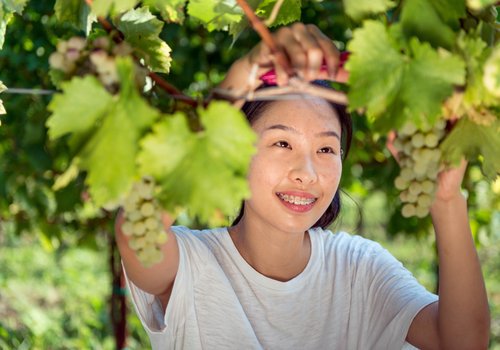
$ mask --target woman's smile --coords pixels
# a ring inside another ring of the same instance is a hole
[[[295,212],[306,212],[312,209],[318,199],[311,194],[302,192],[303,193],[297,192],[279,192],[275,193],[285,207]]]

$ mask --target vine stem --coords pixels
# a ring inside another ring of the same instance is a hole
[[[173,85],[169,83],[154,72],[148,71],[148,76],[162,89],[172,96],[174,99],[183,101],[185,103],[194,107],[198,107],[198,101],[184,94],[178,89]],[[97,18],[99,22],[108,34],[111,34],[116,28],[105,18],[99,15]],[[118,30],[119,36],[114,36],[113,40],[118,43],[124,41],[123,35]],[[93,0],[85,0],[85,3],[90,7],[92,6]]]
[[[282,67],[288,74],[293,75],[293,71],[286,56],[282,50],[278,47],[267,26],[256,16],[253,10],[249,5],[246,0],[236,0],[238,4],[242,9],[254,29],[259,35],[263,41],[269,48],[272,54],[275,58],[276,64]]]

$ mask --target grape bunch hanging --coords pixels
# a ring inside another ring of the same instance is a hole
[[[399,174],[395,180],[395,186],[400,192],[400,199],[403,204],[401,213],[405,217],[417,217],[422,218],[427,216],[431,205],[433,201],[436,188],[436,181],[441,165],[441,151],[438,145],[445,135],[446,120],[439,120],[434,126],[425,126],[417,127],[413,122],[407,122],[398,132],[393,144],[398,153],[398,157],[401,169]]]
[[[129,247],[134,250],[139,260],[144,266],[149,267],[157,263],[163,259],[163,254],[160,247],[167,241],[167,235],[163,228],[161,213],[161,208],[154,197],[155,186],[154,182],[151,178],[145,177],[139,182],[135,184],[123,204],[124,216],[124,222],[122,226],[122,231],[128,238]]]

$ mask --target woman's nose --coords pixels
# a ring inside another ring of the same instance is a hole
[[[290,169],[289,176],[292,181],[304,184],[310,184],[315,182],[318,177],[315,165],[311,156],[303,155],[298,157],[294,160],[292,165]]]

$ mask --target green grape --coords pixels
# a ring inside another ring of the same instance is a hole
[[[138,221],[133,224],[133,234],[137,236],[141,236],[142,235],[146,232],[146,228],[145,224],[141,221]]]
[[[435,187],[435,183],[429,180],[426,180],[422,182],[422,192],[427,194],[431,194],[434,193]]]
[[[409,167],[407,168],[402,169],[400,173],[400,177],[404,180],[408,182],[414,179],[415,177],[414,173]]]
[[[412,182],[408,188],[410,193],[410,194],[417,195],[421,193],[422,191],[422,187],[420,183],[415,181],[416,182]]]
[[[430,195],[423,193],[421,193],[418,197],[418,198],[417,202],[419,206],[427,208],[429,208],[432,202],[432,198]]]
[[[146,217],[151,216],[155,213],[155,209],[154,205],[150,202],[145,202],[141,205],[140,210],[141,214]]]
[[[65,64],[65,57],[62,53],[58,52],[55,52],[49,56],[49,63],[50,65],[53,69],[64,70]]]
[[[412,154],[414,148],[413,147],[412,143],[409,141],[408,141],[404,143],[403,148],[403,153],[408,156]]]
[[[424,143],[426,147],[433,148],[437,146],[439,141],[439,139],[437,135],[433,133],[429,133],[425,136],[425,140]]]
[[[407,218],[415,215],[416,213],[416,209],[415,205],[411,204],[405,204],[402,209],[402,213],[403,217],[407,217]]]
[[[411,122],[406,122],[401,128],[399,131],[400,134],[404,136],[407,136],[412,135],[416,132],[417,128],[415,124]]]
[[[156,230],[160,228],[161,226],[161,222],[158,218],[151,216],[145,220],[145,225],[148,230]]]
[[[139,182],[134,184],[131,191],[123,203],[124,215],[125,220],[121,228],[123,233],[128,237],[128,245],[135,253],[140,262],[145,266],[150,266],[159,262],[163,257],[161,250],[161,245],[165,243],[167,239],[167,235],[163,228],[163,224],[161,220],[161,209],[154,197],[155,184],[151,178],[144,178]]]
[[[408,181],[403,178],[404,177],[398,176],[395,180],[395,187],[399,190],[404,190],[404,189],[408,188]]]
[[[423,218],[427,216],[429,212],[429,211],[428,207],[424,207],[419,205],[417,205],[415,209],[415,213],[414,216],[416,216],[420,218]]]
[[[423,125],[417,128],[413,123],[406,123],[398,133],[394,143],[402,146],[403,151],[399,153],[399,164],[401,168],[400,173],[394,180],[394,184],[397,189],[401,191],[399,197],[403,205],[402,210],[403,217],[409,217],[414,216],[422,218],[428,215],[436,187],[435,182],[440,169],[441,151],[438,147],[440,140],[445,136],[446,121],[440,118],[435,125]]]
[[[126,221],[122,226],[121,229],[122,231],[125,235],[130,236],[133,234],[133,225],[130,221]]]
[[[87,43],[85,39],[84,38],[75,36],[69,39],[66,44],[66,51],[70,50],[68,49],[73,49],[77,51],[81,51],[86,47]]]
[[[417,133],[413,135],[411,139],[411,144],[412,142],[413,147],[418,148],[422,147],[424,145],[425,139],[424,135],[420,133]]]
[[[142,219],[142,215],[139,210],[133,210],[129,212],[127,212],[127,219],[132,222],[134,222],[138,221]]]

